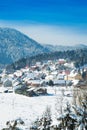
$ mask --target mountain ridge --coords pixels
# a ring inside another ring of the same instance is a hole
[[[12,64],[13,63],[23,58],[29,57],[36,56],[39,54],[49,53],[59,51],[64,51],[71,50],[82,49],[87,48],[87,46],[83,44],[80,44],[75,46],[71,46],[57,45],[41,44],[37,42],[31,38],[19,31],[15,29],[11,28],[3,27],[5,28],[0,27],[0,65]]]
[[[64,45],[56,45],[46,44],[42,44],[42,45],[52,52],[59,51],[63,51],[72,50],[83,49],[87,48],[87,45],[83,44],[77,44],[73,46],[74,45],[69,45],[71,46],[67,45],[66,46]]]
[[[0,27],[0,63],[3,64],[8,64],[16,61],[22,58],[29,56],[31,56],[43,53],[49,52],[49,50],[44,47],[34,40],[30,38],[24,34],[17,30],[12,28],[4,28]]]

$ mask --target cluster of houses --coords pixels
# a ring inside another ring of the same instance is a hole
[[[38,95],[47,94],[47,86],[49,86],[49,85],[53,87],[54,86],[69,86],[73,84],[74,85],[78,83],[79,81],[83,80],[82,73],[81,71],[86,72],[86,66],[83,71],[83,69],[80,70],[80,71],[74,67],[74,63],[72,62],[68,62],[64,59],[58,59],[60,60],[52,61],[50,60],[46,62],[40,63],[42,62],[36,62],[36,64],[34,65],[28,66],[19,70],[16,70],[14,73],[8,74],[7,75],[5,69],[0,75],[0,92],[16,92],[20,94],[24,94],[28,96],[34,96]]]

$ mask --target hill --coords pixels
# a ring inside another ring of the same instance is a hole
[[[14,62],[22,58],[24,58],[28,56],[32,56],[43,53],[49,52],[49,50],[44,47],[37,42],[27,36],[20,32],[14,29],[8,28],[0,28],[0,64],[9,64]]]
[[[86,63],[87,65],[87,48],[83,49],[71,50],[63,51],[53,52],[41,54],[39,54],[35,56],[24,58],[21,59],[16,62],[15,62],[12,64],[7,66],[6,69],[8,72],[13,71],[13,70],[22,68],[27,66],[27,65],[31,66],[30,65],[34,64],[39,61],[40,62],[47,62],[49,60],[53,60],[53,61],[57,60],[61,58],[63,58],[70,62],[71,61],[73,61],[75,65],[76,68],[78,68],[85,65]]]
[[[66,45],[67,46],[63,45],[55,45],[47,44],[43,44],[43,46],[49,50],[50,50],[50,52],[62,51],[63,53],[63,51],[72,50],[83,49],[87,48],[87,46],[83,44],[80,44],[68,46]]]

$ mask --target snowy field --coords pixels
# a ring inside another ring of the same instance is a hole
[[[6,121],[13,120],[19,118],[23,119],[24,123],[25,121],[25,126],[27,126],[23,129],[29,129],[29,127],[33,121],[35,121],[36,118],[41,116],[46,109],[47,106],[50,106],[52,113],[52,118],[55,118],[56,112],[55,108],[56,106],[55,104],[57,104],[57,110],[58,109],[60,110],[61,103],[64,108],[64,103],[65,105],[67,101],[71,102],[72,96],[72,92],[71,88],[68,88],[66,92],[66,88],[62,87],[62,88],[58,87],[52,88],[53,87],[49,87],[47,88],[48,94],[47,96],[30,97],[28,97],[12,93],[1,93],[0,96],[0,129],[4,127],[5,127]],[[64,97],[63,95],[64,92]],[[66,95],[68,94],[69,96]],[[65,89],[63,90],[61,89]],[[62,100],[62,104],[61,102]]]

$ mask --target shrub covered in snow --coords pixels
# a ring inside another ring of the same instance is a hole
[[[12,121],[7,121],[6,124],[6,128],[1,129],[3,130],[22,130],[24,129],[20,127],[24,125],[24,121],[20,118]]]

